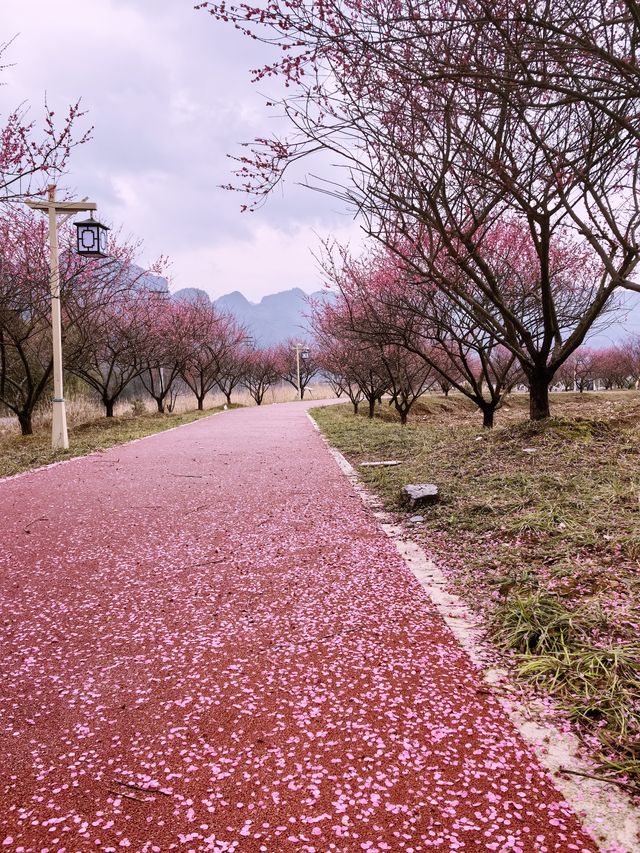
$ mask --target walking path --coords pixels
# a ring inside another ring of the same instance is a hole
[[[233,411],[103,453],[0,482],[0,628],[2,643],[0,710],[0,848],[12,851],[236,851],[240,853],[355,853],[448,851],[592,851],[596,849],[495,700],[483,691],[478,675],[393,547],[364,508],[306,417],[306,404],[284,404]]]

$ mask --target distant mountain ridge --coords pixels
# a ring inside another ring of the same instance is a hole
[[[212,301],[215,306],[232,314],[246,326],[258,345],[271,346],[289,338],[306,338],[310,336],[309,322],[306,316],[309,312],[308,300],[327,301],[335,298],[331,291],[317,291],[307,296],[299,287],[264,296],[259,303],[250,302],[240,291],[233,291]],[[603,348],[622,341],[630,335],[640,334],[640,294],[628,293],[624,299],[624,307],[618,309],[606,320],[596,325],[587,336],[585,345],[595,348]],[[197,288],[184,288],[172,294],[174,298],[193,301],[199,298],[210,299],[206,292]],[[163,289],[162,284],[165,280],[161,278],[157,289]]]
[[[319,291],[308,295],[299,287],[264,296],[259,303],[250,302],[240,291],[233,291],[212,301],[215,306],[230,313],[241,323],[245,325],[259,346],[270,346],[275,345],[289,338],[307,338],[310,334],[308,320],[306,316],[309,312],[308,299],[323,301],[331,298],[329,291]],[[184,288],[173,293],[174,298],[193,301],[199,298],[209,298],[205,291],[195,288]]]
[[[135,282],[135,289],[144,289],[154,291],[160,293],[169,293],[169,286],[168,281],[165,277],[146,271],[141,267],[135,264],[131,264],[129,273],[131,280]]]

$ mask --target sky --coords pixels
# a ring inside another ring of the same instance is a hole
[[[310,293],[323,285],[313,254],[322,238],[332,235],[356,248],[361,242],[360,231],[351,214],[336,201],[298,185],[304,178],[303,167],[255,213],[241,213],[242,196],[219,188],[233,180],[233,163],[228,156],[242,154],[241,143],[286,129],[280,117],[264,103],[277,95],[276,84],[261,84],[258,91],[251,81],[250,71],[268,57],[265,49],[194,7],[194,0],[102,0],[90,3],[73,0],[2,0],[2,43],[15,39],[5,52],[0,91],[0,119],[18,105],[28,101],[32,119],[42,118],[44,100],[62,116],[67,106],[81,98],[86,114],[78,129],[94,126],[91,141],[73,151],[66,175],[58,182],[78,197],[97,201],[99,219],[144,242],[140,261],[146,266],[161,254],[169,257],[171,290],[198,286],[214,298],[237,289],[253,302],[268,294],[297,286]]]

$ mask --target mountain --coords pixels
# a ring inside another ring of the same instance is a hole
[[[209,300],[209,295],[204,291],[198,288],[189,287],[183,288],[177,291],[172,294],[173,299],[191,303],[194,303],[201,299]]]
[[[150,290],[162,293],[169,293],[169,288],[167,279],[161,276],[149,272],[145,272],[142,268],[135,264],[131,264],[129,275],[131,280],[135,282],[135,288]]]
[[[272,346],[290,338],[305,338],[310,336],[308,321],[305,316],[310,310],[305,292],[298,288],[264,296],[259,303],[252,303],[236,290],[213,301],[216,306],[231,313],[246,326],[258,345],[263,346]],[[327,299],[327,294],[322,292],[312,294],[310,298]]]
[[[245,296],[238,291],[234,291],[219,298],[213,301],[217,308],[233,315],[239,322],[248,327],[252,327],[255,323],[256,318],[255,313],[256,305],[247,300]],[[256,335],[256,330],[252,329],[251,333]]]
[[[320,291],[308,296],[299,287],[266,296],[258,303],[250,302],[241,292],[235,291],[213,300],[213,304],[218,308],[231,314],[244,325],[259,346],[272,346],[290,338],[308,338],[310,333],[305,315],[309,313],[308,298],[326,301],[331,295],[325,291]],[[174,298],[192,301],[202,297],[209,298],[205,292],[196,288],[184,288],[172,294]]]

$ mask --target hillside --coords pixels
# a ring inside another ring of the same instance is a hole
[[[233,291],[212,301],[217,307],[232,314],[246,326],[258,345],[271,346],[289,338],[305,338],[309,336],[307,315],[309,311],[308,299],[323,301],[333,298],[328,291],[318,291],[308,295],[298,287],[266,296],[258,303],[250,302],[240,291]],[[640,334],[640,295],[633,293],[621,294],[619,307],[596,324],[588,335],[585,344],[595,348],[603,348],[623,340],[629,335]],[[173,297],[188,301],[194,301],[199,298],[210,299],[206,291],[196,288],[184,288],[173,293]],[[166,289],[165,279],[160,279],[158,289]]]
[[[217,307],[234,315],[248,330],[259,346],[271,346],[289,338],[305,338],[309,336],[308,323],[305,315],[309,312],[308,299],[326,300],[329,293],[321,291],[308,295],[299,288],[289,290],[265,296],[259,303],[250,302],[241,292],[235,290],[212,301]],[[194,300],[201,296],[207,297],[204,291],[194,288],[185,288],[173,294],[174,298]]]
[[[145,289],[155,291],[159,293],[169,293],[169,288],[167,279],[163,277],[150,272],[145,272],[142,267],[135,264],[131,264],[129,272],[130,280],[135,282],[136,289]]]

